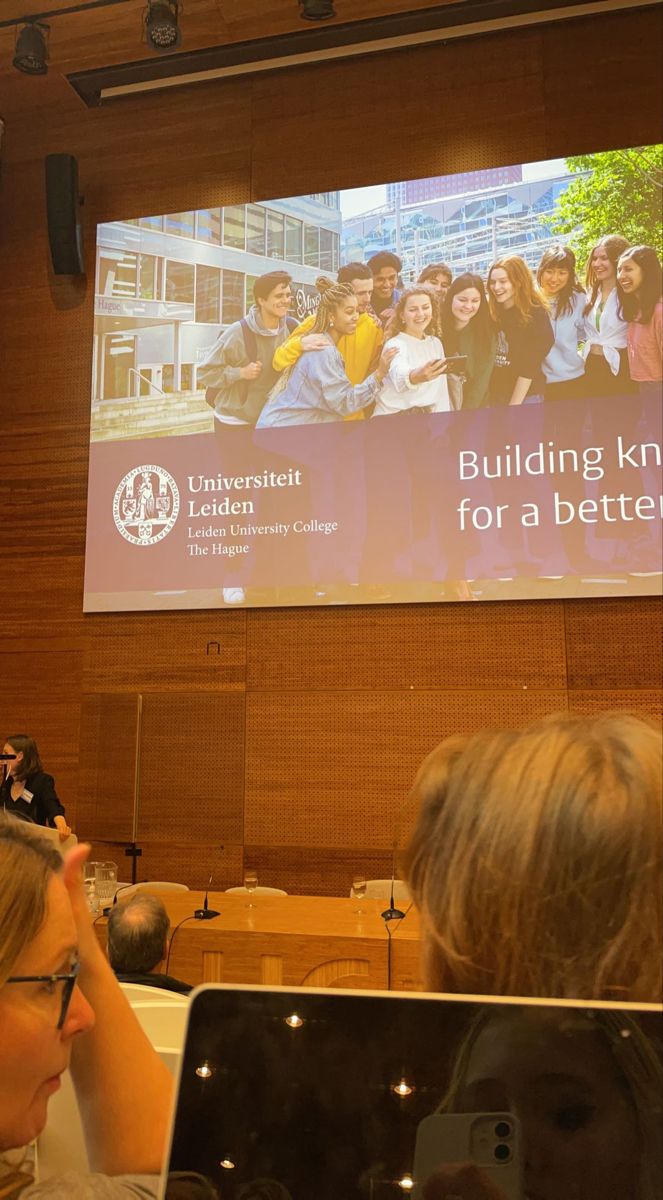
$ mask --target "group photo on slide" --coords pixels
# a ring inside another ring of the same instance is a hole
[[[170,607],[397,602],[646,593],[660,580],[662,499],[660,494],[663,313],[659,197],[660,145],[209,210],[142,218],[99,227],[91,444],[86,604],[91,610],[118,607]],[[184,495],[224,491],[224,500],[201,504]],[[601,471],[588,472],[585,457],[600,451]],[[298,478],[297,489],[261,479]],[[109,491],[103,513],[96,479]]]

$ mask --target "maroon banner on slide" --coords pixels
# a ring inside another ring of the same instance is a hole
[[[84,607],[89,611],[150,606],[150,598],[171,593],[174,607],[187,606],[185,595],[233,587],[258,590],[256,603],[279,603],[279,589],[303,589],[301,599],[340,585],[358,602],[386,599],[404,586],[408,599],[430,599],[448,581],[500,580],[507,586],[522,579],[645,576],[662,569],[661,402],[657,394],[589,401],[565,401],[446,414],[410,413],[361,421],[257,430],[247,426],[221,426],[212,433],[91,444]]]

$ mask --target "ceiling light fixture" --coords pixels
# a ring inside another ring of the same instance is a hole
[[[47,63],[48,59],[47,38],[49,31],[49,26],[35,22],[29,22],[23,26],[17,36],[13,61],[13,66],[23,73],[31,75],[42,75],[47,73],[48,69]]]
[[[302,10],[301,15],[303,19],[314,21],[320,21],[332,18],[336,15],[333,4],[333,0],[300,0]]]
[[[145,14],[145,33],[148,46],[156,52],[163,53],[176,49],[181,43],[181,31],[179,27],[179,0],[148,0],[148,4]]]

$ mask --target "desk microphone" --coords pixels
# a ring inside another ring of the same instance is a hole
[[[209,908],[209,891],[212,883],[213,875],[213,869],[209,876],[208,884],[206,889],[202,908],[196,909],[193,915],[196,920],[203,921],[212,919],[220,915],[220,912]],[[220,854],[225,849],[224,845],[220,845],[217,849]]]
[[[395,907],[394,895],[395,875],[395,865],[396,851],[394,848],[392,859],[392,870],[390,896],[388,908],[379,915],[386,921],[404,918],[406,914],[401,910]]]
[[[118,894],[124,889],[137,886],[131,883],[125,883],[117,886],[113,899],[112,903],[112,907],[117,906],[118,900]]]

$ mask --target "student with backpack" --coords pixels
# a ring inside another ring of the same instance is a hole
[[[296,320],[288,316],[292,297],[290,275],[282,271],[273,271],[258,277],[254,284],[254,302],[247,315],[222,331],[198,371],[198,380],[206,389],[206,401],[213,408],[216,420],[224,424],[256,424],[268,395],[278,376],[272,365],[274,353],[297,325]]]
[[[254,303],[246,316],[235,322],[222,331],[198,371],[198,381],[206,390],[206,401],[214,411],[214,430],[221,463],[231,469],[240,454],[245,463],[248,450],[245,439],[238,435],[238,429],[255,426],[279,374],[272,366],[273,355],[297,325],[297,321],[288,315],[292,297],[290,275],[283,271],[272,271],[256,278],[253,289]],[[246,596],[238,568],[230,567],[224,575],[223,599],[226,604],[237,605],[245,602]]]

